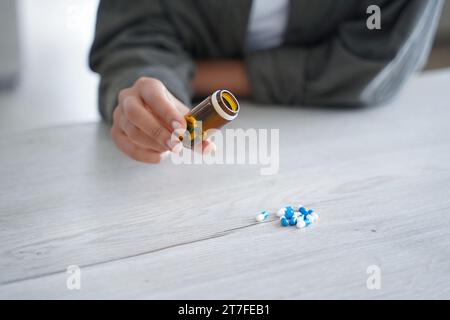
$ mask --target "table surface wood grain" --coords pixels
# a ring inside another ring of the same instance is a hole
[[[253,128],[280,129],[280,161],[278,175],[260,176],[261,165],[175,165],[170,160],[154,166],[133,162],[118,152],[109,138],[107,126],[96,123],[51,127],[1,135],[0,143],[0,298],[65,299],[101,298],[174,299],[281,299],[450,298],[450,70],[423,74],[412,79],[397,98],[384,106],[360,109],[297,108],[244,104],[239,118],[232,126],[236,128]],[[308,229],[282,228],[273,214],[267,223],[257,224],[254,216],[263,209],[273,212],[287,203],[301,203],[321,213],[321,221]],[[81,290],[68,290],[66,270],[71,264],[81,267]],[[381,273],[381,289],[372,291],[367,288],[367,267],[377,265]]]

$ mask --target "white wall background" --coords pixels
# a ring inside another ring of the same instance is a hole
[[[93,37],[98,0],[17,0],[21,56],[21,70],[19,86],[14,91],[0,91],[0,134],[4,135],[10,133],[49,126],[73,123],[97,121],[99,117],[97,110],[97,76],[88,69],[87,59],[89,50]]]

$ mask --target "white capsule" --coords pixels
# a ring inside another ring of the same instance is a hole
[[[298,219],[296,227],[299,229],[302,229],[306,227],[306,224],[304,220],[302,219]]]
[[[263,211],[263,212],[257,215],[256,217],[256,221],[258,222],[262,222],[268,219],[269,215],[269,212],[265,211]]]
[[[276,214],[278,218],[279,217],[280,218],[285,215],[285,208],[280,208],[277,212]]]

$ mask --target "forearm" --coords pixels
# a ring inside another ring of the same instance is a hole
[[[196,70],[195,75],[192,81],[192,86],[195,96],[205,96],[218,89],[227,89],[241,97],[247,97],[251,95],[251,88],[246,68],[244,62],[241,60],[210,60],[206,61],[198,61],[196,64]]]
[[[124,0],[102,0],[99,6],[95,39],[89,57],[89,64],[92,70],[101,76],[99,95],[99,105],[102,116],[109,123],[113,123],[113,112],[118,104],[118,94],[121,90],[132,86],[140,77],[147,77],[156,78],[162,82],[173,95],[187,105],[190,105],[190,79],[195,66],[189,55],[185,52],[176,30],[166,17],[165,10],[159,1],[137,0],[133,1],[133,6]],[[142,46],[142,43],[152,43],[147,46]],[[173,50],[168,51],[164,49],[169,47]],[[122,13],[126,10],[126,14]]]

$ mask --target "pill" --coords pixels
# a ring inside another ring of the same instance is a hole
[[[312,222],[311,221],[309,217],[306,217],[304,220],[304,221],[306,225],[306,227],[310,225],[311,225]]]
[[[301,229],[306,227],[306,224],[304,220],[302,218],[300,221],[300,218],[297,222],[297,225],[296,225],[298,229]]]
[[[277,213],[276,215],[281,218],[281,217],[285,215],[285,208],[280,208],[277,212]]]
[[[263,212],[257,215],[256,217],[256,221],[258,222],[262,222],[268,219],[269,215],[269,212],[267,211],[263,211]]]
[[[295,214],[293,210],[290,210],[286,209],[285,214],[284,216],[288,219],[292,219],[290,218],[294,217]]]
[[[289,220],[284,216],[280,218],[280,220],[281,226],[285,227],[289,226]]]
[[[295,226],[297,223],[297,218],[294,216],[293,216],[289,219],[289,223],[291,226]]]
[[[308,212],[305,207],[300,207],[298,211],[304,215],[305,217],[308,213]]]

